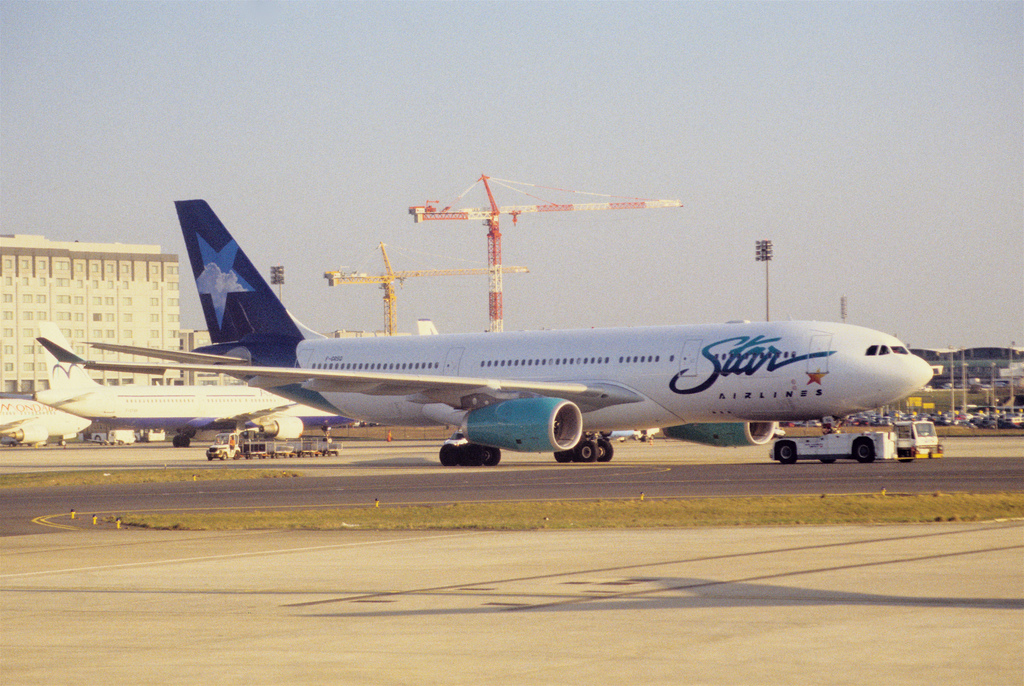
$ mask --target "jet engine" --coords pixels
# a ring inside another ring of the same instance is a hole
[[[283,440],[299,438],[303,432],[304,426],[302,420],[297,417],[277,417],[276,419],[264,420],[259,423],[261,431],[271,438],[278,438]]]
[[[30,444],[45,443],[48,438],[48,430],[43,426],[33,424],[29,424],[7,432],[9,436],[19,443]]]
[[[734,447],[746,445],[762,445],[768,443],[774,436],[778,427],[778,422],[752,422],[746,423],[733,422],[729,423],[698,423],[681,425],[669,427],[663,429],[664,434],[671,438],[707,445],[722,447]]]
[[[510,400],[471,411],[465,418],[465,438],[472,443],[522,452],[544,452],[569,450],[578,443],[582,434],[582,414],[578,407],[570,402],[555,398],[538,397]]]

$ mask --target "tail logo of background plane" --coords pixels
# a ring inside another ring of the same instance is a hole
[[[256,290],[234,270],[234,262],[239,247],[233,239],[219,251],[212,248],[201,236],[196,235],[205,269],[196,279],[199,294],[210,294],[217,318],[218,326],[222,326],[228,293],[235,292],[251,292]]]
[[[58,361],[57,363],[53,364],[51,368],[51,380],[56,381],[57,377],[57,370],[63,372],[67,379],[71,380],[72,371],[76,371],[82,369],[75,363],[68,363],[66,366]]]

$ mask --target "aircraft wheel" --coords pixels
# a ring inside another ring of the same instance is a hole
[[[597,460],[598,455],[596,443],[591,440],[583,440],[578,444],[574,450],[574,455],[576,461],[589,463]]]
[[[460,463],[463,466],[482,466],[485,455],[483,446],[468,444],[461,448]]]
[[[560,463],[568,463],[573,461],[574,456],[572,449],[567,451],[559,451],[554,453],[555,460]]]
[[[442,446],[440,450],[440,461],[442,465],[448,467],[457,466],[460,462],[459,448],[453,445],[448,444]]]
[[[598,462],[610,462],[614,453],[614,449],[610,441],[606,438],[601,438],[597,440],[597,445],[599,450],[599,454],[597,458]]]
[[[482,462],[483,466],[492,467],[498,465],[501,459],[501,452],[499,449],[491,447],[486,447],[483,449],[485,455]]]
[[[775,444],[775,459],[783,464],[794,464],[797,460],[797,454],[796,445],[790,441],[781,441]]]
[[[868,439],[861,438],[855,441],[853,447],[853,456],[859,463],[869,463],[875,461],[875,453],[874,444]]]

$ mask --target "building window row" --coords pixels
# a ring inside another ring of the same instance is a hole
[[[20,274],[31,273],[35,267],[34,273],[37,277],[42,274],[58,273],[63,274],[72,272],[72,266],[74,274],[90,274],[96,276],[118,276],[122,279],[131,279],[134,273],[142,280],[146,277],[159,278],[162,272],[164,277],[178,275],[178,265],[173,263],[157,263],[135,260],[129,262],[91,259],[75,259],[73,265],[71,260],[62,258],[37,258],[33,266],[33,258],[24,257],[19,260],[13,257],[5,257],[1,263],[3,271],[10,273],[17,269]]]

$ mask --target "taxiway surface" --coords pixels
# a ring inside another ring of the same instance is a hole
[[[0,452],[0,472],[77,468],[106,469],[183,464],[198,468],[278,468],[323,475],[248,484],[239,491],[214,492],[214,482],[150,485],[140,491],[108,486],[72,491],[4,489],[2,526],[9,535],[0,537],[0,682],[16,684],[370,684],[930,684],[1020,684],[1024,676],[1024,522],[875,526],[729,528],[668,530],[411,533],[346,531],[176,532],[121,530],[65,530],[31,524],[37,513],[66,513],[67,497],[88,495],[101,507],[210,506],[228,498],[243,506],[292,506],[314,497],[365,502],[386,486],[393,501],[543,497],[634,497],[639,489],[670,488],[676,493],[752,492],[880,489],[883,481],[920,474],[920,487],[946,473],[978,476],[955,490],[978,490],[973,483],[1002,484],[1002,491],[1024,487],[1017,443],[977,444],[965,453],[950,444],[947,459],[908,463],[779,465],[767,462],[765,452],[703,451],[668,443],[652,447],[626,443],[609,465],[556,465],[547,461],[510,459],[497,468],[440,469],[433,446],[363,446],[339,458],[207,464],[199,448],[184,452],[155,447]],[[307,481],[320,487],[288,490]]]
[[[979,439],[959,447],[954,443],[947,458],[904,463],[891,461],[863,464],[845,460],[832,464],[807,461],[787,466],[768,460],[766,447],[719,450],[660,440],[653,446],[631,442],[619,444],[614,461],[604,464],[558,464],[547,456],[514,456],[495,468],[441,468],[432,443],[360,443],[347,447],[339,457],[208,463],[201,448],[179,449],[155,446],[6,451],[0,453],[0,471],[87,468],[113,473],[116,469],[175,467],[202,470],[279,469],[304,475],[292,478],[6,489],[0,499],[0,535],[37,533],[42,526],[89,526],[69,519],[71,509],[86,517],[160,511],[224,511],[367,506],[378,500],[383,506],[475,502],[600,499],[689,497],[868,493],[995,492],[1024,490],[1024,452],[1013,458],[1014,441],[1003,444],[997,439]]]

